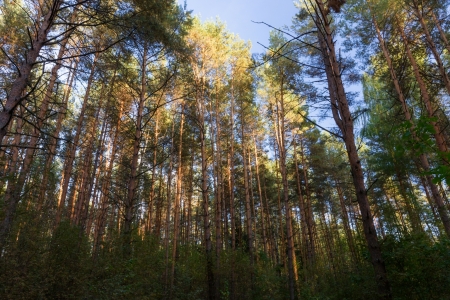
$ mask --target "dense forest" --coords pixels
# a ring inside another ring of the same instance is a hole
[[[449,3],[445,0],[299,0],[291,8],[297,15],[282,29],[261,22],[261,30],[271,31],[265,53],[251,54],[251,45],[229,31],[220,20],[201,22],[187,6],[171,0],[1,0],[0,5],[0,299],[450,299],[450,34]]]

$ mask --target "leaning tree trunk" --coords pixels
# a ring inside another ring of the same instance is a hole
[[[351,169],[357,200],[360,210],[363,224],[364,234],[370,255],[372,264],[376,275],[379,297],[383,299],[392,299],[390,284],[387,278],[387,274],[382,255],[373,219],[365,185],[363,172],[355,141],[353,120],[341,76],[341,71],[336,55],[330,20],[325,11],[323,0],[316,0],[317,8],[315,20],[316,26],[318,30],[318,39],[323,58],[330,96],[331,108],[333,117],[341,132],[345,145]]]
[[[435,24],[438,30],[442,41],[445,47],[450,54],[450,45],[447,38],[446,39],[446,34],[443,29],[436,15],[432,9],[431,11],[432,17]]]
[[[58,10],[63,2],[62,0],[54,0],[49,7],[49,11],[44,15],[41,23],[37,22],[38,27],[35,35],[29,43],[33,46],[28,52],[24,61],[18,68],[18,75],[13,82],[2,110],[0,113],[0,144],[2,143],[6,134],[6,130],[16,108],[25,98],[23,96],[29,82],[29,80],[33,68],[36,64],[36,61],[42,48],[46,43],[48,34],[56,19]],[[0,233],[0,244],[2,243],[3,235],[3,227]],[[0,145],[0,149],[5,147]]]

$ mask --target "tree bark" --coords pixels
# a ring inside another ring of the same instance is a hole
[[[433,10],[431,10],[432,17],[435,24],[438,29],[440,36],[445,47],[450,54],[450,45],[446,36],[446,34],[442,28],[441,24]]]
[[[47,157],[40,189],[39,196],[40,201],[44,200],[47,189],[49,173],[53,162],[53,159],[56,154],[56,150],[58,142],[57,139],[61,131],[64,118],[66,117],[67,105],[71,92],[73,85],[74,79],[76,75],[78,63],[78,60],[76,60],[72,68],[73,69],[68,78],[66,86],[64,90],[62,103],[60,105],[57,115],[58,115],[55,128],[51,138],[49,153],[48,157]],[[37,211],[40,211],[39,207]]]
[[[293,145],[294,143],[294,155],[295,171],[297,188],[297,192],[300,211],[300,224],[303,249],[302,253],[306,253],[303,258],[306,266],[312,264],[314,255],[312,251],[313,247],[310,244],[311,239],[308,239],[307,235],[311,236],[310,226],[308,226],[306,218],[305,203],[303,195],[301,188],[301,180],[300,175],[298,170],[299,166],[298,162],[297,155],[296,141],[294,139]]]
[[[127,195],[124,204],[124,219],[122,235],[123,237],[123,248],[125,257],[130,257],[132,249],[131,250],[132,234],[132,224],[134,216],[134,205],[136,198],[136,194],[138,179],[138,173],[140,148],[142,136],[143,117],[144,107],[146,99],[147,83],[147,76],[146,72],[147,68],[147,59],[148,49],[145,43],[143,50],[141,66],[141,79],[137,111],[136,122],[136,126],[133,139],[132,158],[131,157],[130,173],[127,186]]]
[[[176,189],[175,201],[174,206],[174,231],[173,238],[172,255],[171,278],[171,285],[170,289],[171,294],[174,286],[175,272],[175,265],[177,258],[177,248],[179,233],[180,221],[180,207],[182,192],[182,182],[183,168],[182,161],[183,139],[184,113],[184,108],[185,104],[183,100],[182,108],[179,133],[178,156],[177,176]]]
[[[418,19],[421,26],[430,50],[432,53],[437,65],[441,76],[448,93],[450,96],[450,81],[439,53],[426,24],[421,10],[416,0],[414,0],[412,3]]]
[[[361,213],[365,237],[374,270],[376,275],[379,297],[383,299],[392,299],[390,284],[387,278],[387,274],[374,224],[370,206],[367,196],[363,173],[355,142],[353,120],[345,92],[341,76],[341,71],[336,56],[335,47],[330,26],[330,19],[326,16],[324,5],[322,0],[316,0],[318,9],[315,21],[318,32],[319,45],[322,53],[329,89],[331,106],[333,117],[340,130],[343,137],[351,169],[357,199]]]
[[[425,105],[427,113],[429,118],[435,117],[435,111],[431,102],[430,96],[427,90],[426,85],[420,73],[419,67],[416,60],[413,55],[409,46],[409,42],[403,28],[399,23],[398,28],[404,44],[407,56],[410,62],[421,93],[422,99]],[[438,149],[444,154],[448,153],[448,148],[445,139],[439,126],[437,121],[433,121],[428,122],[431,124],[434,130],[434,135]],[[449,164],[445,157],[441,155],[441,158],[443,158],[445,163]],[[449,94],[450,92],[450,84],[449,86]]]
[[[12,84],[6,100],[6,102],[0,114],[0,141],[1,145],[0,148],[4,147],[3,143],[2,143],[5,136],[7,134],[6,129],[11,119],[15,109],[25,98],[23,95],[29,82],[32,70],[35,65],[37,59],[42,48],[46,43],[48,34],[56,19],[58,10],[63,2],[63,0],[55,0],[49,6],[49,10],[43,17],[42,23],[38,21],[38,27],[36,33],[31,42],[32,47],[27,52],[25,60],[18,68],[19,74]],[[4,234],[2,228],[0,231],[0,244]],[[5,229],[7,231],[10,229],[6,228]]]
[[[55,219],[55,224],[58,225],[61,219],[62,210],[63,210],[66,198],[73,167],[73,163],[75,159],[76,152],[78,145],[81,133],[86,110],[90,94],[91,87],[94,79],[96,64],[99,55],[100,54],[96,53],[93,60],[87,84],[82,106],[80,112],[77,122],[77,125],[75,135],[71,145],[67,153],[64,170],[62,177],[61,186],[59,195],[58,200],[59,198],[58,204],[59,203]]]
[[[102,238],[103,240],[104,231],[106,226],[107,216],[109,205],[109,197],[108,192],[111,185],[111,181],[112,173],[113,168],[116,157],[116,153],[119,147],[118,142],[119,135],[122,115],[123,111],[123,102],[121,102],[117,118],[117,122],[115,126],[115,130],[113,139],[111,145],[111,154],[109,157],[109,164],[106,171],[103,184],[101,190],[101,194],[100,205],[96,219],[96,224],[94,232],[93,257],[96,258],[98,253],[99,248]]]
[[[279,101],[277,100],[276,108],[277,112],[276,129],[278,133],[278,139],[279,159],[280,171],[282,179],[283,201],[285,211],[286,225],[286,240],[287,250],[288,266],[289,288],[290,299],[293,300],[297,298],[296,291],[296,283],[298,275],[296,273],[296,261],[294,245],[294,236],[292,226],[292,212],[289,197],[289,189],[286,166],[287,156],[285,129],[286,127],[284,101],[284,83],[281,79],[280,86],[280,97]]]
[[[377,33],[377,37],[381,48],[389,68],[392,80],[402,106],[402,109],[406,119],[410,124],[410,129],[412,136],[416,143],[420,143],[420,141],[415,133],[415,126],[412,120],[412,117],[407,104],[398,80],[396,74],[393,64],[384,40],[382,36],[377,21],[373,15],[372,19]],[[435,183],[434,185],[432,176],[428,174],[429,175],[425,175],[426,180],[431,190],[433,198],[438,209],[439,214],[447,235],[450,237],[450,219],[443,200]],[[420,163],[425,172],[429,172],[430,168],[427,156],[423,152],[419,156]],[[418,75],[417,80],[422,80],[418,72],[417,65],[414,66],[415,74]],[[404,45],[409,53],[408,55],[411,59],[411,54],[407,45]],[[426,90],[423,90],[425,98],[426,98],[428,94]]]

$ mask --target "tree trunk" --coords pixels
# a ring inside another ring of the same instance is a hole
[[[315,20],[318,31],[318,38],[323,57],[330,95],[331,106],[333,117],[340,130],[343,137],[351,169],[357,199],[361,213],[365,237],[374,270],[376,275],[379,297],[383,299],[392,299],[390,284],[388,280],[384,262],[381,254],[381,250],[374,224],[370,206],[364,181],[364,175],[362,169],[355,142],[353,120],[345,92],[341,76],[341,71],[336,56],[330,21],[325,13],[324,5],[322,0],[316,0],[319,10]]]
[[[181,107],[181,116],[179,137],[178,152],[177,180],[176,185],[176,193],[174,207],[174,229],[173,238],[172,255],[171,278],[171,285],[170,287],[171,295],[174,287],[175,269],[175,263],[177,259],[177,246],[179,234],[180,223],[179,221],[180,217],[179,215],[182,192],[182,180],[183,170],[182,161],[183,139],[184,113],[184,108],[185,104],[184,101]]]
[[[169,283],[169,275],[170,277],[169,270],[170,265],[169,262],[169,251],[170,229],[170,222],[172,206],[172,176],[173,170],[174,154],[172,150],[174,147],[175,123],[176,122],[172,122],[171,137],[170,141],[169,156],[169,163],[167,175],[167,184],[166,189],[167,195],[166,193],[167,204],[166,215],[164,240],[166,260],[165,263],[166,267],[165,274],[165,282],[167,290],[169,293],[169,299],[171,294]]]
[[[153,150],[153,163],[152,168],[151,185],[147,211],[147,225],[146,223],[147,233],[157,232],[152,230],[153,222],[153,208],[155,200],[155,190],[157,158],[158,149],[159,125],[159,119],[160,115],[158,109],[155,113],[156,116],[154,133]],[[157,105],[159,107],[159,100]],[[159,239],[159,232],[158,237]]]
[[[356,249],[354,241],[353,234],[350,227],[347,209],[345,203],[343,192],[337,179],[334,179],[339,200],[341,211],[342,218],[344,229],[347,239],[347,241],[349,248],[352,260],[356,266],[358,262],[358,258]]]
[[[415,126],[404,96],[395,72],[392,61],[384,40],[382,37],[378,24],[374,16],[372,18],[377,33],[377,37],[388,66],[397,94],[402,105],[402,109],[406,120],[411,124],[410,129],[412,136],[416,143],[421,143],[415,133]],[[426,180],[431,190],[433,198],[438,209],[439,214],[447,235],[450,237],[450,220],[443,200],[435,184],[431,175],[425,175]],[[421,166],[426,173],[430,170],[428,159],[423,152],[419,156]],[[418,71],[416,64],[414,68],[416,76],[416,79],[423,82]],[[409,50],[409,46],[405,45],[409,57],[415,62]],[[422,96],[426,98],[428,94],[427,91],[421,89],[424,93]]]
[[[144,108],[146,98],[147,76],[146,72],[147,68],[147,54],[148,52],[147,45],[144,45],[141,66],[141,84],[137,110],[136,123],[136,128],[134,132],[132,154],[129,179],[127,186],[127,195],[124,204],[124,219],[122,235],[123,237],[123,248],[125,257],[130,257],[131,254],[132,224],[134,216],[134,205],[136,198],[136,194],[138,179],[139,158],[142,135],[143,118]]]
[[[22,64],[18,67],[19,71],[17,78],[15,78],[12,84],[5,103],[1,112],[0,113],[0,143],[2,144],[4,138],[7,132],[6,131],[8,125],[11,119],[15,109],[25,98],[23,96],[29,81],[33,67],[34,67],[37,59],[42,48],[46,43],[48,34],[56,19],[58,10],[63,2],[62,0],[55,0],[49,5],[50,9],[43,17],[42,22],[37,21],[37,30],[35,35],[29,43],[33,46],[27,51],[26,58]],[[3,236],[10,229],[7,221],[2,227],[0,230],[0,245],[2,244]],[[11,203],[11,207],[16,206]],[[3,226],[8,227],[8,228],[3,228]],[[0,148],[5,146],[1,145]]]
[[[307,266],[311,264],[314,257],[312,251],[313,247],[310,245],[310,241],[307,236],[307,232],[310,233],[309,227],[307,224],[306,216],[305,205],[303,194],[301,188],[301,180],[300,175],[298,170],[299,166],[297,156],[296,142],[295,139],[293,143],[294,147],[294,155],[295,171],[297,188],[297,192],[300,211],[300,222],[301,238],[302,244],[304,249],[303,249],[302,253],[307,253],[303,257],[304,264]]]
[[[404,30],[400,24],[398,28],[405,46],[406,53],[408,58],[410,62],[421,93],[422,99],[425,105],[427,113],[429,118],[435,117],[435,111],[432,105],[429,93],[428,93],[426,85],[420,73],[419,67],[416,60],[413,55],[409,46],[409,41],[406,36]],[[439,126],[436,121],[429,121],[434,130],[434,135],[438,149],[444,154],[448,153],[448,148],[445,139]],[[448,162],[442,154],[440,158],[444,158],[444,162],[448,165]]]
[[[55,224],[58,225],[61,219],[62,212],[65,202],[66,198],[73,167],[73,163],[75,159],[76,152],[81,133],[86,110],[90,94],[91,87],[94,79],[96,64],[99,55],[100,54],[96,53],[91,67],[90,74],[87,84],[82,106],[80,112],[78,119],[77,124],[75,135],[71,145],[67,153],[64,170],[62,177],[62,181],[59,195],[58,200],[59,198],[58,204],[59,203],[55,219]]]
[[[300,154],[304,180],[305,180],[305,196],[306,196],[305,215],[307,228],[308,240],[308,254],[310,266],[311,266],[315,263],[316,255],[316,245],[315,241],[317,237],[316,234],[316,225],[314,220],[314,216],[312,207],[311,194],[309,187],[308,169],[308,165],[306,161],[304,153],[303,139],[304,138],[300,137]]]
[[[260,203],[260,207],[261,215],[260,213],[261,223],[261,234],[263,246],[264,253],[268,254],[267,243],[267,237],[265,219],[265,212],[261,186],[260,178],[259,163],[258,159],[257,142],[256,137],[257,136],[253,135],[254,139],[254,147],[255,165],[256,177],[257,181],[258,195]]]
[[[283,80],[280,81],[280,99],[277,104],[277,113],[276,128],[278,135],[279,163],[282,180],[283,194],[283,202],[285,211],[286,225],[286,238],[288,265],[289,289],[290,299],[293,300],[297,298],[295,289],[298,278],[296,270],[296,261],[294,245],[294,236],[292,226],[292,212],[289,197],[289,189],[286,166],[287,156],[286,141],[285,130],[286,126],[285,122],[284,93]]]
[[[422,12],[417,2],[417,0],[414,0],[413,3],[412,3],[420,24],[421,24],[422,29],[429,47],[432,53],[437,65],[441,76],[448,93],[450,96],[450,81],[439,53],[438,52],[436,45],[433,40],[423,17],[423,16]]]
[[[74,79],[76,75],[78,63],[77,59],[72,67],[72,71],[68,77],[66,86],[64,90],[62,102],[57,114],[58,115],[55,128],[51,138],[49,153],[48,157],[47,157],[40,189],[39,196],[40,201],[44,201],[42,200],[45,199],[45,196],[47,189],[49,173],[53,162],[53,159],[56,154],[56,150],[58,142],[57,139],[61,131],[63,121],[66,116],[67,106],[73,85]],[[40,210],[38,207],[38,211]]]
[[[101,241],[103,237],[107,219],[107,214],[109,206],[109,197],[108,192],[111,185],[111,181],[112,173],[113,168],[116,157],[116,153],[118,149],[118,141],[123,110],[123,100],[120,105],[118,116],[113,139],[111,146],[112,147],[111,154],[109,158],[109,164],[105,174],[103,184],[101,190],[101,195],[100,205],[97,216],[96,221],[96,226],[94,231],[93,256],[95,259],[98,253],[98,249]]]
[[[447,39],[446,34],[442,28],[441,24],[433,10],[431,10],[432,17],[436,26],[438,29],[440,36],[445,47],[450,54],[450,45]]]

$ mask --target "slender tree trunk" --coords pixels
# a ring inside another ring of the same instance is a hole
[[[116,123],[114,135],[111,146],[112,149],[109,158],[109,164],[107,168],[101,190],[101,194],[100,205],[96,219],[96,224],[94,232],[93,257],[96,258],[98,253],[98,249],[103,238],[107,220],[107,216],[109,205],[109,189],[111,185],[111,181],[113,168],[116,157],[116,153],[118,149],[118,141],[123,110],[124,103],[121,101]]]
[[[163,185],[163,164],[160,164],[159,176],[158,193],[156,209],[155,231],[155,234],[158,241],[161,239],[161,233],[162,219],[163,201],[162,197]],[[164,146],[162,150],[164,153]]]
[[[446,36],[446,34],[442,28],[441,24],[433,10],[431,10],[432,17],[435,24],[438,29],[441,39],[445,47],[450,54],[450,45]]]
[[[426,40],[435,60],[439,70],[441,76],[448,93],[450,94],[450,81],[439,53],[426,24],[420,7],[416,0],[414,0],[412,4],[416,13],[418,19],[423,31]]]
[[[124,219],[122,235],[123,237],[123,248],[125,257],[130,257],[132,249],[131,250],[132,234],[132,224],[134,216],[134,205],[136,198],[136,194],[138,179],[139,158],[142,135],[143,117],[144,109],[147,93],[147,59],[148,49],[146,43],[143,50],[141,66],[141,84],[137,110],[136,123],[136,128],[134,132],[132,154],[129,179],[127,186],[127,195],[124,204]]]
[[[175,265],[177,257],[177,245],[178,241],[180,224],[179,219],[179,215],[182,192],[182,182],[183,170],[182,161],[183,139],[184,113],[184,108],[185,104],[183,100],[181,111],[180,131],[179,133],[178,156],[177,176],[176,189],[176,193],[174,207],[174,231],[173,238],[172,255],[171,278],[171,285],[170,289],[171,295],[174,287],[175,271]]]
[[[47,189],[49,174],[53,160],[53,159],[56,154],[56,150],[58,142],[57,139],[61,131],[63,121],[66,116],[67,106],[68,101],[70,96],[77,70],[78,60],[76,60],[72,69],[73,69],[68,78],[66,86],[64,90],[63,99],[59,109],[55,129],[51,138],[49,154],[46,160],[43,177],[40,189],[39,196],[40,201],[44,200]],[[38,207],[38,211],[40,210]]]
[[[269,246],[270,246],[272,262],[277,262],[275,263],[279,264],[278,253],[277,242],[275,239],[274,228],[272,224],[271,217],[270,209],[269,209],[267,193],[266,181],[266,177],[264,176],[263,188],[264,192],[264,204],[267,215],[268,233]]]
[[[276,229],[275,237],[274,239],[276,243],[277,251],[276,250],[277,256],[277,264],[281,264],[285,269],[287,266],[285,258],[286,258],[285,252],[284,242],[285,242],[283,226],[283,218],[281,202],[281,191],[279,173],[280,173],[279,160],[280,159],[276,159],[276,174],[277,196],[278,222]],[[274,147],[275,158],[280,157],[279,152],[277,147],[278,143],[278,130],[276,130],[276,138],[277,140]],[[281,243],[278,242],[281,241]]]
[[[234,191],[235,186],[235,182],[234,159],[235,161],[234,152],[234,115],[235,97],[234,84],[235,83],[231,82],[230,112],[230,141],[228,157],[228,171],[229,201],[230,219],[231,241],[231,247],[232,251],[236,251],[236,233],[235,214]],[[231,300],[235,299],[235,278],[234,269],[235,265],[234,260],[234,254],[231,260],[231,271],[230,294],[230,298]]]
[[[322,52],[329,89],[332,113],[334,119],[340,130],[343,137],[347,152],[352,174],[357,199],[361,213],[365,237],[374,270],[376,275],[379,297],[383,299],[392,299],[390,284],[387,278],[386,270],[382,256],[368,198],[364,180],[364,176],[357,150],[355,142],[353,120],[345,92],[341,76],[341,71],[336,56],[334,42],[330,25],[330,19],[326,16],[323,1],[321,0],[316,0],[320,15],[318,14],[315,20],[318,31],[319,44]]]
[[[285,130],[286,126],[285,122],[284,99],[284,89],[283,87],[284,83],[281,79],[280,86],[280,100],[277,104],[277,124],[276,129],[278,133],[278,141],[279,157],[280,171],[282,179],[283,195],[283,200],[285,212],[286,224],[286,237],[287,251],[288,265],[289,289],[290,299],[293,300],[297,298],[296,292],[295,290],[298,277],[296,270],[296,261],[294,245],[294,236],[292,226],[292,211],[289,199],[289,189],[286,166],[287,156],[286,143]]]
[[[100,174],[102,168],[98,168],[102,160],[102,154],[104,147],[106,132],[106,119],[104,116],[103,122],[100,133],[100,136],[95,154],[94,162],[90,178],[88,184],[86,188],[86,194],[84,202],[85,206],[84,207],[81,222],[82,220],[82,224],[81,228],[85,230],[86,233],[89,237],[91,230],[93,220],[94,208],[98,206],[96,202],[97,200],[96,195],[96,191],[98,188],[99,183],[98,181]],[[92,198],[91,212],[89,212],[90,203]],[[91,195],[94,194],[94,197]]]
[[[256,237],[256,231],[257,233],[256,224],[256,219],[257,211],[255,205],[255,199],[253,185],[252,160],[250,145],[247,149],[248,159],[249,181],[250,197],[251,219],[251,226],[253,234],[253,239],[254,259],[256,263],[258,258],[256,254],[256,249],[258,249],[258,240]]]
[[[152,233],[153,219],[153,208],[155,200],[155,184],[157,160],[157,155],[159,147],[158,148],[159,128],[159,122],[160,114],[158,109],[155,113],[155,119],[156,117],[155,124],[154,135],[153,148],[154,146],[153,153],[153,161],[152,170],[151,183],[150,194],[148,202],[147,215],[147,222],[146,226],[147,230],[147,233]],[[157,106],[159,106],[159,99]],[[159,238],[159,232],[158,235]]]
[[[211,119],[211,126],[215,125],[215,136],[216,134],[215,143],[216,147],[215,156],[213,150],[213,154],[215,161],[215,207],[215,229],[216,255],[215,259],[216,263],[215,268],[218,274],[221,269],[221,259],[220,255],[222,248],[222,213],[223,191],[222,162],[221,132],[220,118],[219,103],[219,99],[216,98],[214,102],[215,123],[214,125]],[[215,298],[218,299],[220,298],[220,292],[219,288],[221,284],[221,280],[220,276],[215,276]],[[217,87],[216,85],[216,95],[218,95]],[[211,141],[214,141],[213,137],[211,137]],[[211,133],[213,132],[211,129]]]
[[[258,159],[257,142],[256,137],[257,136],[253,135],[254,139],[254,149],[256,176],[257,181],[258,195],[260,203],[260,207],[261,215],[260,214],[261,222],[261,232],[263,247],[264,253],[268,254],[267,243],[267,237],[265,220],[265,212],[261,186],[260,178],[259,163]]]
[[[201,157],[201,164],[202,180],[201,188],[203,208],[203,221],[205,248],[206,251],[207,265],[208,299],[214,299],[215,293],[214,280],[212,260],[212,250],[211,233],[209,217],[209,208],[208,201],[209,195],[208,190],[207,158],[205,133],[206,129],[202,114],[200,117],[200,122],[201,126],[200,131]],[[200,114],[204,113],[202,108]]]
[[[208,290],[208,299],[213,300],[215,297],[215,283],[213,269],[212,244],[211,237],[211,230],[209,210],[208,163],[206,144],[207,125],[205,121],[206,112],[205,93],[204,89],[206,84],[204,79],[199,77],[199,74],[204,74],[203,70],[195,70],[197,76],[196,111],[196,115],[199,128],[200,149],[201,165],[201,184],[200,188],[202,197],[203,215],[203,236],[206,258],[206,267]]]
[[[80,226],[83,231],[86,227],[85,221],[86,222],[93,182],[97,169],[97,165],[100,154],[101,148],[96,151],[95,158],[93,152],[96,140],[96,132],[98,124],[100,112],[102,108],[104,84],[102,86],[98,105],[94,114],[88,122],[87,128],[88,128],[90,132],[86,132],[86,137],[84,141],[87,145],[83,158],[84,163],[83,166],[83,176],[81,180],[80,192],[75,207],[75,213],[72,220],[73,224]],[[106,123],[104,119],[101,131],[101,135],[98,142],[100,148],[103,138],[104,131]]]
[[[169,156],[169,163],[167,175],[167,186],[166,195],[167,203],[164,239],[166,260],[165,263],[166,267],[165,274],[165,282],[169,297],[170,299],[171,294],[169,283],[169,269],[170,265],[169,260],[169,251],[170,229],[170,222],[172,207],[172,179],[174,156],[175,156],[172,150],[174,147],[175,123],[176,122],[172,122],[171,139],[169,151],[170,151]]]
[[[306,218],[305,203],[303,195],[301,188],[301,180],[298,168],[299,166],[297,156],[296,141],[294,141],[294,155],[295,171],[297,187],[297,192],[300,211],[300,223],[302,242],[305,249],[301,252],[304,253],[306,249],[306,255],[304,255],[303,260],[306,266],[311,265],[314,256],[312,252],[313,248],[310,244],[310,240],[307,236],[307,232],[310,233],[309,227]]]
[[[421,143],[415,133],[415,126],[404,96],[395,72],[392,61],[376,20],[373,15],[373,23],[377,33],[377,37],[390,71],[391,77],[400,101],[402,105],[402,109],[406,120],[411,124],[410,131],[416,143]],[[443,200],[431,175],[425,175],[426,180],[431,190],[433,198],[438,209],[439,214],[447,235],[450,236],[450,219]],[[420,163],[425,172],[428,172],[430,168],[428,160],[425,154],[421,153],[419,157]],[[416,78],[418,80],[422,80],[416,66],[412,68],[415,70]],[[426,98],[428,94],[427,91],[421,89],[424,93],[422,96]],[[411,59],[411,54],[407,45],[404,45],[409,53],[408,55]]]
[[[250,198],[249,175],[249,171],[247,157],[247,147],[245,143],[244,126],[243,122],[241,122],[242,126],[241,131],[243,143],[242,148],[243,153],[242,156],[244,168],[244,182],[245,204],[245,216],[246,214],[245,221],[246,225],[247,243],[247,247],[249,252],[251,264],[253,264],[254,257],[253,256],[253,236],[252,223],[251,202]]]
[[[426,85],[420,73],[419,67],[416,60],[413,55],[409,46],[409,41],[406,36],[403,27],[399,24],[398,28],[405,46],[406,53],[409,60],[413,69],[413,72],[418,83],[422,98],[423,103],[424,102],[428,116],[431,118],[435,116],[435,111],[432,105],[429,93],[428,93]],[[434,131],[434,135],[438,149],[443,153],[448,153],[448,148],[445,139],[439,126],[436,121],[430,121],[430,123],[433,127]],[[448,164],[448,163],[444,157],[444,162]],[[445,74],[445,70],[441,71]],[[450,92],[450,84],[449,86],[449,94]]]
[[[309,187],[308,166],[305,157],[304,152],[303,139],[304,138],[300,137],[300,155],[302,167],[303,175],[305,182],[305,194],[306,198],[305,213],[307,227],[308,241],[308,247],[309,245],[308,254],[311,267],[315,263],[316,255],[316,248],[315,241],[317,237],[316,234],[316,225],[314,220],[314,216],[312,207],[311,194]]]
[[[187,211],[186,232],[185,244],[187,245],[191,244],[192,224],[192,200],[194,185],[193,180],[194,182],[194,160],[195,158],[194,151],[191,151],[191,161],[188,179],[189,185],[187,198],[188,204]]]
[[[83,101],[83,102],[78,119],[77,124],[75,135],[72,144],[69,148],[66,159],[65,164],[60,191],[58,199],[59,199],[58,204],[59,203],[55,219],[55,224],[58,225],[61,219],[62,212],[65,202],[66,198],[73,167],[73,163],[75,159],[76,152],[78,145],[81,133],[86,110],[90,94],[91,87],[94,79],[96,64],[99,55],[100,54],[96,53],[92,64]]]
[[[347,209],[345,203],[343,192],[340,185],[339,181],[335,178],[334,180],[335,182],[336,188],[338,195],[341,211],[342,218],[344,229],[347,239],[347,241],[349,248],[352,260],[355,265],[357,265],[358,261],[357,251],[355,246],[353,234],[350,227],[348,214]]]

